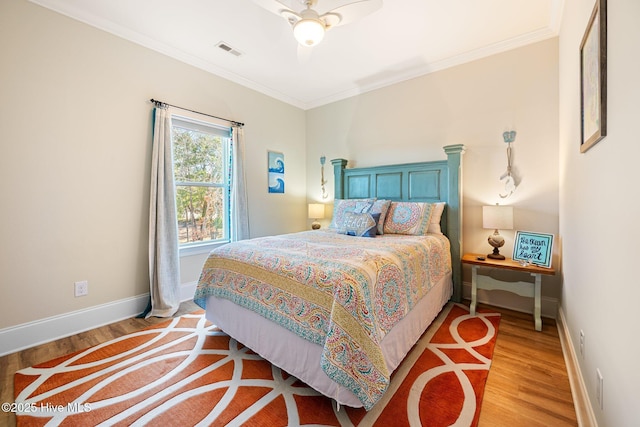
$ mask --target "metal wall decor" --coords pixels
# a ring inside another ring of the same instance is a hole
[[[504,142],[508,144],[507,149],[507,170],[500,178],[500,180],[505,180],[505,194],[501,193],[498,195],[502,198],[506,198],[510,196],[515,190],[517,186],[516,182],[512,174],[512,151],[511,144],[515,139],[516,135],[516,131],[505,131],[503,134]]]
[[[325,185],[327,182],[327,180],[325,180],[324,173],[324,166],[326,162],[326,157],[321,155],[320,159],[321,167],[321,195],[322,199],[326,199],[328,198],[328,194],[326,191]]]

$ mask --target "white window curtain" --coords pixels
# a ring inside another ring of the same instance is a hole
[[[154,124],[150,200],[149,229],[149,266],[150,288],[150,306],[145,317],[171,317],[178,310],[180,303],[179,291],[180,277],[180,262],[178,246],[178,231],[174,180],[171,137],[171,115],[167,107],[156,107],[154,113]]]
[[[234,163],[232,169],[233,172],[231,194],[231,240],[236,241],[250,238],[248,212],[248,208],[245,177],[244,160],[244,131],[242,127],[233,125],[232,130],[232,158]]]

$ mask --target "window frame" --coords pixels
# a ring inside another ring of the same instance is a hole
[[[177,242],[180,256],[186,256],[207,253],[217,247],[230,242],[231,238],[231,198],[232,176],[231,128],[209,121],[178,114],[172,113],[172,128],[171,132],[172,152],[172,164],[175,169],[175,152],[173,127],[177,127],[188,130],[220,136],[222,140],[222,151],[223,167],[221,182],[209,183],[198,181],[177,181],[174,169],[173,180],[176,193],[174,200],[177,209],[177,187],[195,187],[222,188],[223,193],[224,217],[223,237],[218,239],[183,243]]]

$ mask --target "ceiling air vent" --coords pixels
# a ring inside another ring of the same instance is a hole
[[[233,55],[238,57],[242,55],[242,53],[225,42],[221,41],[216,46],[221,49]]]

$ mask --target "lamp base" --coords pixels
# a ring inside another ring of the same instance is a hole
[[[498,253],[492,253],[487,255],[487,258],[499,260],[504,260],[506,259],[505,256],[502,255]]]
[[[315,221],[311,224],[311,228],[314,230],[320,229],[321,228],[321,224],[317,221]]]
[[[497,229],[496,229],[493,234],[488,237],[488,243],[494,248],[492,253],[487,255],[487,258],[501,260],[506,260],[505,256],[501,255],[498,248],[503,246],[505,242],[503,237],[499,233]]]

